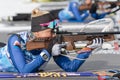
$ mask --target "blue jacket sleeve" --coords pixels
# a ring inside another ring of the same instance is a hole
[[[100,14],[96,13],[91,13],[91,16],[96,19],[101,19],[105,17],[105,16],[109,14],[109,12],[107,12],[105,13]]]
[[[38,70],[38,68],[42,65],[44,65],[42,64],[46,61],[41,57],[43,56],[37,55],[39,56],[35,56],[37,57],[31,61],[32,62],[27,63],[24,55],[24,51],[22,50],[20,46],[18,46],[14,45],[15,40],[16,41],[19,41],[21,43],[22,40],[17,36],[15,35],[13,35],[9,38],[8,43],[8,51],[10,55],[11,61],[12,59],[13,64],[18,71],[18,72],[22,73],[26,73],[33,72],[37,70]],[[50,55],[46,50],[42,50],[46,53],[46,55],[50,56]]]
[[[73,15],[74,13],[74,17],[77,18],[75,19],[81,22],[85,20],[89,15],[89,14],[86,10],[84,11],[80,11],[78,7],[81,6],[76,2],[70,2],[69,6],[69,10],[72,11]]]
[[[76,72],[79,68],[85,61],[86,60],[78,60],[76,59],[70,60],[68,57],[60,55],[59,56],[55,56],[53,57],[55,62],[56,62],[57,65],[65,71],[70,72]],[[77,55],[76,58],[83,59],[84,59],[88,58],[91,52],[91,51],[87,52],[84,52]]]

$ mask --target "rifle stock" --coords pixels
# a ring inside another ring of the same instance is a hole
[[[26,48],[28,51],[31,50],[37,49],[48,48],[49,44],[49,41],[42,41],[44,42],[38,41],[28,41],[26,44]]]
[[[74,42],[81,41],[86,42],[84,41],[88,42],[85,44],[89,44],[91,40],[98,37],[103,38],[106,42],[109,41],[115,40],[115,38],[113,34],[112,35],[108,34],[109,35],[92,35],[94,36],[90,35],[74,35],[70,36],[66,35],[63,35],[63,39],[62,37],[63,42],[67,42],[66,49],[69,50],[75,50],[78,48],[76,47],[75,46]],[[82,48],[82,47],[81,46],[81,48]]]
[[[74,32],[76,33],[72,32],[56,32],[56,34],[60,37],[55,37],[60,39],[58,39],[58,43],[62,43],[67,42],[66,49],[69,50],[76,50],[77,48],[75,46],[74,42],[79,41],[90,41],[95,38],[100,37],[104,39],[106,41],[110,41],[115,40],[114,34],[120,34],[120,32]],[[44,48],[48,48],[50,41],[41,41],[43,42],[37,41],[29,41],[31,42],[27,42],[26,49],[28,50],[39,49]]]

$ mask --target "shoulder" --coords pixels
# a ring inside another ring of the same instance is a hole
[[[27,31],[22,32],[17,33],[24,41],[28,41],[27,40],[29,36],[29,32]]]
[[[26,41],[27,39],[28,32],[27,31],[25,32],[20,32],[13,34],[10,36],[8,41],[14,41],[19,39],[20,40]]]

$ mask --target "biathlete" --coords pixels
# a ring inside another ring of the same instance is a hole
[[[38,39],[44,41],[51,41],[54,37],[55,39],[56,35],[53,31],[57,25],[56,19],[58,19],[59,18],[54,15],[58,15],[56,13],[45,11],[41,11],[37,9],[38,10],[34,9],[32,13],[31,29],[30,31],[20,32],[16,34],[13,34],[9,37],[7,45],[4,45],[6,46],[0,48],[0,71],[3,72],[10,72],[27,73],[31,73],[36,72],[40,70],[44,69],[46,62],[47,64],[52,56],[54,60],[59,67],[65,71],[70,72],[76,72],[79,68],[86,60],[78,60],[76,59],[70,60],[68,57],[60,55],[61,53],[61,47],[66,46],[62,44],[59,44],[55,43],[49,46],[51,48],[47,49],[45,48],[29,50],[26,49],[27,43],[28,42],[34,39]],[[93,50],[98,47],[102,46],[103,40],[104,39],[98,38],[92,40],[93,43],[85,47],[80,51],[77,54],[76,58],[85,59],[87,59],[90,55],[92,51]],[[54,12],[56,12],[55,10]]]

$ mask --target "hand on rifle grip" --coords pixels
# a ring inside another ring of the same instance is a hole
[[[67,45],[65,44],[55,44],[52,49],[52,56],[57,56],[61,54],[61,50],[63,46],[64,47]]]
[[[86,47],[92,48],[90,49],[94,49],[100,47],[101,47],[104,41],[104,39],[100,38],[96,38],[92,40],[91,44],[90,44]]]

